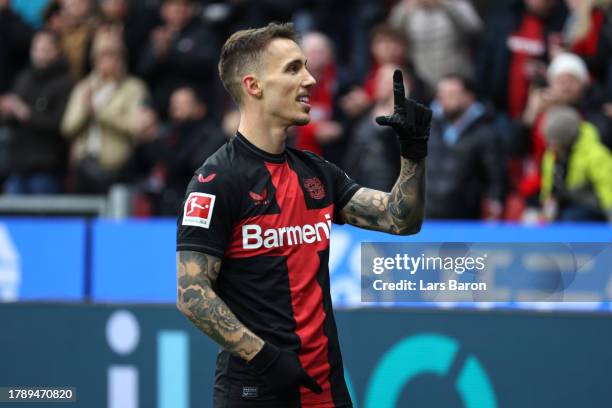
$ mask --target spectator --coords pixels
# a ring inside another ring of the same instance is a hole
[[[426,82],[430,89],[435,89],[437,83],[446,75],[452,73],[457,73],[469,78],[474,75],[471,48],[476,37],[482,29],[482,23],[475,9],[468,0],[401,0],[391,11],[389,21],[392,26],[404,32],[410,45],[409,49],[410,59],[414,63],[416,74]]]
[[[467,79],[458,75],[449,75],[440,81],[437,88],[437,96],[432,107],[434,116],[429,144],[429,154],[427,162],[428,183],[427,187],[426,214],[427,218],[448,219],[476,219],[480,218],[497,219],[501,217],[505,186],[505,165],[500,137],[492,123],[492,118],[483,105],[476,100],[475,86]]]
[[[69,94],[73,84],[69,72],[67,64],[62,57],[60,41],[57,35],[49,31],[40,31],[33,39],[31,50],[31,66],[23,71],[18,77],[12,93],[0,97],[0,113],[11,118],[14,123],[14,136],[10,151],[11,165],[11,172],[5,184],[5,192],[11,194],[46,194],[62,192],[66,158],[66,145],[60,134],[60,125]]]
[[[148,174],[145,188],[149,194],[153,205],[153,214],[158,215],[176,215],[181,205],[189,181],[194,172],[203,162],[226,142],[223,132],[206,114],[206,106],[200,101],[193,88],[179,88],[172,93],[169,114],[170,122],[158,133],[152,132],[148,134],[149,141],[138,148],[136,155],[137,167],[144,167]]]
[[[27,65],[28,51],[32,37],[32,29],[10,8],[10,0],[0,0],[0,95],[9,90],[16,74]]]
[[[217,79],[216,64],[219,47],[219,40],[211,30],[199,20],[195,16],[194,6],[190,0],[164,0],[160,10],[163,24],[152,31],[150,36],[149,43],[144,51],[137,71],[143,76],[151,88],[154,108],[160,116],[166,117],[169,98],[173,91],[186,85],[193,87],[200,97],[207,96],[207,105],[214,108],[213,116],[220,117],[222,104],[214,98],[220,99],[220,86]]]
[[[596,123],[601,123],[601,106],[604,99],[599,88],[590,85],[587,66],[581,58],[576,55],[568,53],[557,54],[547,70],[547,83],[538,84],[530,90],[529,102],[522,116],[522,122],[529,127],[538,124],[541,114],[552,104],[566,104],[580,110],[586,118]]]
[[[564,52],[571,52],[581,57],[586,63],[592,76],[602,83],[606,80],[607,71],[607,64],[611,54],[609,33],[605,29],[607,8],[611,5],[611,0],[565,0],[570,12],[565,24],[563,34],[559,41],[551,46],[551,53],[553,57]]]
[[[62,14],[62,7],[60,3],[61,0],[50,0],[45,7],[42,12],[43,26],[45,30],[51,31],[59,35],[61,35],[63,27]]]
[[[142,45],[146,43],[150,32],[158,22],[157,11],[137,1],[123,0],[99,0],[101,24],[111,26],[120,30],[127,50],[128,72],[134,72],[138,64]]]
[[[573,221],[586,221],[607,220],[612,223],[612,154],[599,140],[596,128],[587,122],[581,120],[579,114],[575,109],[565,106],[555,106],[547,112],[544,128],[547,146],[542,163],[542,189],[540,195],[544,210],[545,217],[550,220]]]
[[[595,125],[598,129],[599,133],[603,136],[602,141],[609,146],[612,146],[612,138],[610,138],[610,127],[608,118],[603,114],[602,107],[605,97],[601,85],[590,80],[585,62],[578,56],[570,53],[563,53],[556,56],[549,67],[547,76],[550,84],[551,97],[554,103],[570,105],[575,108],[580,112],[584,119]]]
[[[128,14],[129,6],[129,0],[99,0],[100,10],[100,18],[102,24],[120,24],[122,25]]]
[[[388,127],[378,125],[375,121],[375,117],[386,115],[393,111],[394,101],[391,80],[393,73],[398,67],[391,64],[385,64],[377,70],[375,97],[375,104],[371,110],[359,120],[355,128],[353,137],[347,151],[343,168],[347,171],[348,174],[362,186],[383,191],[391,191],[399,173],[400,167],[400,160],[397,154],[399,146],[395,132]],[[411,84],[405,81],[410,77],[404,74],[405,88],[410,96]]]
[[[97,19],[94,8],[93,0],[61,0],[61,36],[64,53],[67,57],[74,80],[80,80],[90,69],[88,57],[90,52],[91,44],[97,25]]]
[[[339,102],[344,113],[351,118],[357,118],[369,109],[373,104],[375,99],[377,71],[380,67],[386,64],[391,64],[395,66],[401,67],[409,74],[413,98],[422,101],[426,99],[421,81],[416,76],[411,73],[411,67],[408,60],[407,51],[407,44],[402,32],[392,28],[385,24],[380,24],[372,28],[370,48],[373,60],[372,65],[364,81],[363,86],[356,87],[344,95]]]
[[[293,19],[299,31],[309,31],[314,30],[322,32],[330,38],[335,47],[335,58],[339,66],[346,67],[352,82],[359,82],[367,73],[370,66],[369,43],[368,35],[372,26],[381,21],[385,18],[387,5],[385,1],[359,0],[307,0],[301,2],[302,8],[293,14]]]
[[[580,110],[585,120],[595,123],[607,136],[608,120],[601,112],[599,96],[596,88],[589,87],[589,79],[587,67],[579,57],[573,54],[563,53],[554,58],[548,70],[547,75],[549,86],[533,86],[530,92],[528,103],[521,120],[515,122],[513,138],[511,145],[513,153],[521,156],[520,162],[515,164],[511,177],[521,198],[525,201],[527,206],[537,205],[541,178],[540,172],[542,156],[546,148],[546,144],[543,131],[543,125],[545,121],[545,113],[548,108],[555,105],[568,105]]]
[[[309,101],[311,106],[310,115],[311,119],[310,124],[296,128],[296,135],[295,146],[300,149],[307,150],[323,155],[323,146],[342,137],[343,131],[342,125],[334,119],[334,111],[338,77],[337,79],[338,68],[334,61],[333,49],[329,38],[318,32],[312,32],[305,35],[302,40],[302,48],[308,63],[308,69],[317,82],[310,92]]]
[[[482,38],[477,69],[477,76],[482,93],[486,98],[494,103],[497,109],[508,114],[512,118],[519,118],[522,114],[527,101],[529,87],[535,79],[545,77],[548,44],[551,38],[557,38],[562,30],[565,19],[566,11],[560,0],[509,0],[502,3],[492,15],[487,19],[485,32]]]
[[[72,141],[71,154],[71,162],[73,174],[73,189],[79,193],[105,193],[111,184],[124,180],[123,167],[131,154],[136,141],[136,114],[142,105],[146,95],[146,86],[140,80],[125,74],[125,50],[120,38],[113,31],[103,30],[96,35],[92,50],[93,69],[91,74],[79,82],[71,94],[67,109],[62,122],[62,133]]]

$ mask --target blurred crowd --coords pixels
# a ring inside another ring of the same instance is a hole
[[[337,164],[363,186],[390,191],[399,171],[398,145],[393,131],[376,125],[373,118],[393,110],[392,72],[401,68],[410,97],[431,105],[434,113],[427,163],[427,219],[509,220],[535,223],[555,221],[612,221],[612,0],[245,0],[0,0],[0,178],[3,194],[105,194],[115,183],[130,185],[135,215],[176,215],[192,172],[236,132],[238,113],[217,77],[218,54],[225,38],[237,29],[266,25],[269,21],[293,21],[300,34],[309,69],[318,82],[311,91],[311,124],[291,130],[290,145],[317,153]]]

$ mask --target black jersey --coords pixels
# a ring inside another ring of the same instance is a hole
[[[338,408],[352,406],[345,382],[330,294],[328,265],[329,245],[332,222],[342,223],[337,214],[359,188],[343,171],[315,154],[288,148],[281,154],[270,154],[259,149],[238,133],[233,139],[211,156],[195,174],[188,187],[182,213],[178,221],[177,250],[200,251],[222,258],[221,270],[214,289],[242,323],[263,339],[279,347],[296,352],[304,369],[323,387],[323,393],[318,395],[303,387],[286,396],[271,395],[251,367],[241,359],[223,351],[218,355],[215,391],[215,406],[225,407],[224,401],[241,401],[245,406]]]

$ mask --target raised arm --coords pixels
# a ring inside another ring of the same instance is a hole
[[[341,215],[346,222],[359,227],[401,235],[415,234],[420,230],[424,216],[425,196],[425,160],[431,120],[431,110],[424,106],[410,99],[406,99],[401,71],[396,70],[393,78],[394,100],[394,111],[392,115],[375,118],[378,124],[384,126],[391,126],[395,131],[398,137],[401,149],[401,167],[400,174],[393,188],[389,193],[361,187],[341,211]]]
[[[177,305],[180,311],[192,321],[199,329],[224,348],[247,361],[251,360],[263,347],[264,342],[241,323],[223,301],[217,296],[212,287],[218,276],[222,261],[217,257],[194,251],[178,251],[177,256],[178,290]]]

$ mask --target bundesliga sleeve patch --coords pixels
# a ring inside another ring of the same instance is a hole
[[[185,203],[183,216],[182,225],[200,227],[208,229],[210,225],[210,221],[212,217],[215,200],[215,195],[205,193],[191,192]]]

